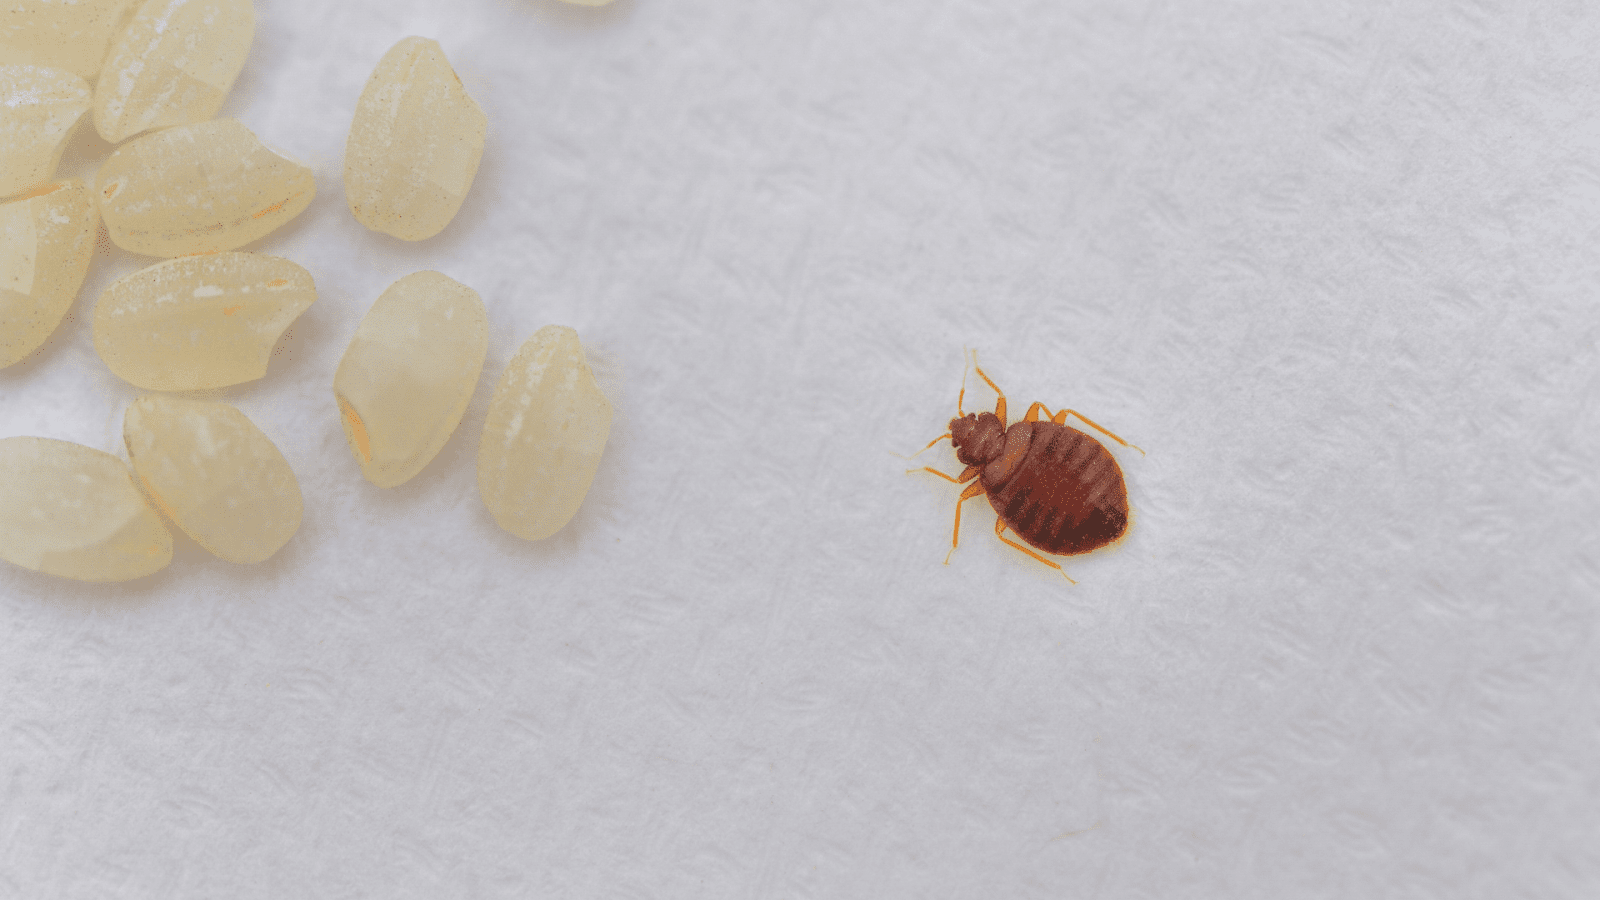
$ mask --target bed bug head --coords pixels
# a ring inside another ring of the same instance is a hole
[[[1004,447],[1006,427],[995,414],[987,412],[970,414],[950,420],[951,437],[959,461],[968,466],[981,466],[999,457]]]

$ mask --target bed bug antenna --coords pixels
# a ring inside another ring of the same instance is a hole
[[[963,374],[960,392],[958,394],[958,417],[964,416],[963,408],[965,387],[967,376],[968,364],[967,357],[969,352],[968,348],[963,347]],[[971,352],[974,366],[976,358],[976,351],[974,348]]]
[[[952,438],[952,433],[948,432],[935,438],[922,448],[909,456],[894,454],[907,461],[913,459],[930,449],[941,440]],[[963,355],[964,365],[961,390],[958,396],[958,417],[965,417],[962,411],[967,369],[967,360],[968,348],[963,347]],[[906,470],[907,475],[924,470],[920,468]],[[976,351],[972,350],[974,361]]]

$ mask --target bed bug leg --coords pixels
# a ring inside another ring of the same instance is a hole
[[[1055,414],[1051,414],[1050,409],[1040,402],[1034,402],[1025,415],[1023,421],[1028,422],[1040,421],[1041,417],[1047,418],[1055,424],[1064,425],[1068,415],[1072,415],[1126,447],[1139,451],[1141,455],[1145,455],[1145,451],[1135,445],[1130,444],[1119,436],[1113,433],[1074,410],[1067,409]]]
[[[1003,520],[997,518],[995,532],[997,537],[1005,543],[1027,554],[1040,562],[1057,570],[1071,583],[1076,584],[1077,582],[1069,577],[1059,564],[1047,559],[1031,549],[1006,537],[1003,533],[1006,527]]]
[[[1050,421],[1063,426],[1068,415],[1074,416],[1126,447],[1137,450],[1144,456],[1146,452],[1135,445],[1130,444],[1119,436],[1113,433],[1074,410],[1065,409],[1054,415]],[[1049,410],[1038,403],[1034,404],[1043,409],[1047,415]]]
[[[941,440],[950,439],[953,435],[946,433],[932,440],[924,447],[915,453],[907,457],[901,457],[907,459],[912,459],[934,446]],[[917,471],[915,470],[907,470],[910,471]],[[900,454],[894,454],[898,456]]]
[[[977,482],[968,486],[961,495],[956,506],[954,527],[952,541],[952,548],[947,554],[944,564],[949,565],[949,559],[958,545],[961,514],[961,504],[971,498],[985,494],[985,490],[981,482]],[[973,467],[969,467],[968,471],[963,473],[963,479],[976,475],[977,469]]]
[[[957,478],[931,467],[925,467],[905,470],[907,474],[923,471],[929,472],[955,484],[963,484],[971,480],[979,473],[978,467],[968,466]]]

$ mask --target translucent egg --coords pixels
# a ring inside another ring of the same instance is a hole
[[[0,205],[0,368],[17,363],[46,342],[70,308],[84,280],[94,250],[96,229],[95,212],[88,188],[78,178],[49,185],[30,196]]]
[[[351,212],[365,227],[406,240],[422,240],[441,232],[459,210],[476,174],[485,142],[487,118],[466,91],[436,41],[410,36],[400,41],[380,60],[358,100],[346,148],[344,187]]]
[[[576,331],[564,326],[547,326],[533,335],[510,362],[497,385],[486,418],[478,456],[478,480],[482,499],[499,524],[511,533],[529,540],[543,539],[556,533],[576,514],[593,481],[610,429],[613,410],[592,376]]]
[[[293,261],[268,255],[235,251],[166,260],[121,278],[105,289],[92,315],[95,348],[113,373],[139,387],[151,390],[178,391],[218,388],[264,377],[273,348],[286,329],[317,299],[312,275]]]
[[[0,558],[34,571],[92,582],[122,581],[151,574],[169,565],[173,551],[172,536],[133,485],[127,466],[113,455],[76,443],[37,437],[0,438]]]
[[[111,45],[94,94],[94,124],[103,139],[115,144],[146,130],[203,121],[215,116],[243,66],[253,37],[255,21],[251,0],[152,0],[143,4]]]
[[[112,241],[130,252],[167,257],[234,249],[261,238],[302,213],[316,193],[311,169],[269,149],[246,127],[232,118],[212,121],[174,127],[139,137],[119,147],[99,169],[96,188],[97,201]]]
[[[386,289],[362,320],[336,371],[334,390],[349,445],[366,478],[379,487],[394,487],[412,478],[439,452],[459,423],[479,379],[487,350],[488,332],[487,314],[478,293],[438,272],[425,271],[406,276]]]
[[[219,558],[240,564],[258,563],[272,557],[298,530],[304,508],[296,476],[276,446],[239,410],[225,403],[148,394],[131,404],[124,419],[124,437],[135,472],[153,503],[186,534]]]
[[[100,70],[112,38],[131,14],[137,0],[6,0],[0,7],[0,64],[29,64],[64,69],[86,79],[93,79]]]
[[[89,86],[82,78],[66,70],[26,65],[0,65],[0,197],[10,196],[48,182],[54,175],[67,141],[88,108],[90,97]]]

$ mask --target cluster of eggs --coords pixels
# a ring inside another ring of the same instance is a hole
[[[251,0],[15,0],[0,13],[0,199],[0,252],[0,369],[30,356],[56,331],[84,283],[100,220],[118,248],[165,259],[111,283],[92,311],[93,346],[112,373],[145,391],[176,392],[221,388],[263,378],[274,344],[317,297],[311,273],[289,259],[239,250],[303,213],[316,194],[312,171],[272,150],[235,119],[213,119],[244,63],[255,29]],[[0,558],[36,571],[95,582],[134,579],[165,568],[173,554],[169,521],[216,556],[237,563],[257,563],[274,555],[298,530],[304,506],[294,473],[270,438],[227,403],[153,393],[132,402],[123,420],[128,460],[79,444],[39,437],[0,438]],[[383,292],[360,323],[333,377],[335,400],[352,453],[368,481],[385,488],[403,484],[429,463],[459,425],[480,376],[488,345],[488,313],[477,292],[436,271],[403,277]],[[346,148],[344,183],[350,212],[369,229],[414,242],[439,234],[455,216],[476,176],[488,124],[435,41],[408,36],[381,58],[357,102]],[[554,534],[574,516],[593,479],[610,428],[611,408],[589,371],[575,331],[551,325],[536,332],[509,363],[493,394],[480,442],[477,476],[483,501],[503,528],[530,541]],[[97,132],[118,147],[100,167],[92,188],[79,179],[52,181],[66,142],[89,109]]]

